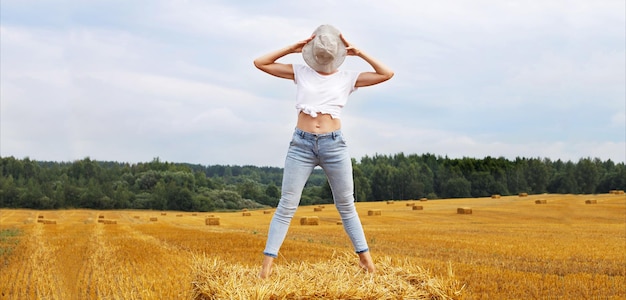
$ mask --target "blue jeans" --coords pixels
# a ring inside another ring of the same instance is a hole
[[[298,207],[303,189],[310,175],[315,167],[319,166],[324,170],[331,188],[335,205],[341,217],[344,228],[353,245],[356,253],[362,253],[369,250],[362,226],[354,204],[354,189],[352,165],[347,146],[340,130],[329,133],[319,134],[308,133],[296,128],[286,157],[283,176],[281,198],[271,221],[264,255],[276,258],[279,250],[286,236],[291,221]]]

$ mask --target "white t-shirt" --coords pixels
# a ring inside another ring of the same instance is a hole
[[[322,75],[306,65],[293,64],[294,77],[294,81],[297,86],[296,105],[296,109],[317,118],[317,113],[330,114],[332,118],[340,119],[341,110],[347,102],[349,95],[356,90],[355,84],[360,72],[354,71],[344,71],[340,70],[330,75]]]

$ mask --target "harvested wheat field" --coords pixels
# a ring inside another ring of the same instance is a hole
[[[477,199],[432,200],[419,203],[424,209],[414,210],[408,201],[356,203],[378,271],[375,275],[367,274],[360,269],[336,210],[331,204],[316,212],[312,207],[299,207],[270,279],[262,280],[256,278],[272,213],[252,210],[244,217],[241,211],[201,213],[176,212],[64,210],[58,211],[0,210],[0,299],[536,299],[626,299],[626,195],[609,193],[601,195],[541,195],[489,197]],[[301,217],[314,217],[319,221],[315,226],[300,226]],[[471,208],[472,214],[457,214],[457,208]],[[208,217],[218,219],[220,224],[206,225]],[[588,199],[597,200],[592,206],[585,203]],[[380,211],[380,215],[368,215],[368,211]],[[546,204],[536,205],[538,199],[546,200]]]

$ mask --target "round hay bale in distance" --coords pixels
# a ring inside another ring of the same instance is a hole
[[[589,199],[585,201],[585,204],[597,204],[597,200],[595,199]]]
[[[412,208],[412,210],[423,210],[423,206],[414,205]]]
[[[382,215],[382,213],[380,209],[371,209],[373,210],[368,210],[368,216],[378,216]]]
[[[472,214],[472,209],[470,208],[463,207],[465,208],[457,208],[457,214]]]
[[[315,216],[305,216],[300,219],[300,224],[303,225],[319,225],[319,217]]]
[[[539,200],[535,200],[535,204],[547,204],[547,200],[543,199],[537,199]]]
[[[220,225],[220,218],[218,217],[207,217],[205,220],[205,225]]]

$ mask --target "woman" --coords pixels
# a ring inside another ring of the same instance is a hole
[[[341,130],[340,115],[349,95],[358,88],[378,84],[391,78],[394,74],[391,69],[359,49],[348,43],[336,28],[329,25],[322,25],[315,30],[312,36],[307,39],[257,58],[254,63],[257,68],[269,74],[294,81],[297,87],[296,108],[298,112],[297,123],[285,162],[280,201],[270,224],[262,266],[259,277],[266,278],[270,275],[273,263],[284,240],[290,223],[298,206],[303,188],[314,168],[319,165],[326,174],[332,191],[335,204],[340,214],[344,228],[352,243],[360,261],[359,265],[368,272],[374,273],[375,269],[361,223],[354,204],[353,179],[351,160]],[[338,67],[343,63],[346,55],[359,57],[371,65],[375,72],[339,71]],[[301,53],[307,65],[277,63],[278,59],[291,53]]]

